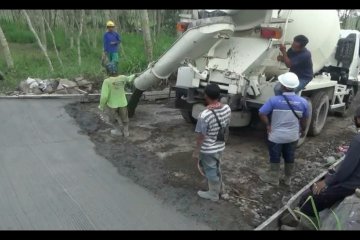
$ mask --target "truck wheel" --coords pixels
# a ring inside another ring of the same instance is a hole
[[[308,119],[307,120],[306,126],[307,126],[305,130],[305,136],[299,139],[298,142],[297,147],[299,147],[304,143],[310,127],[310,125],[312,118],[312,104],[310,100],[311,99],[306,98],[308,103],[309,115]]]
[[[309,130],[309,135],[311,136],[315,136],[319,134],[323,128],[324,127],[329,109],[329,98],[326,92],[318,92],[310,98],[313,105],[312,113],[312,117]]]
[[[351,104],[355,96],[355,94],[354,87],[350,87],[350,90],[348,95],[344,96],[344,97],[343,101],[345,102],[345,107],[340,111],[335,111],[335,115],[341,117],[345,117],[349,116]]]
[[[197,121],[196,119],[192,117],[192,111],[187,110],[183,109],[180,110],[182,116],[187,123],[191,123],[195,124]]]
[[[193,124],[197,122],[197,120],[196,119],[192,117],[192,108],[191,110],[185,109],[180,109],[181,114],[184,119],[187,123],[193,123]],[[187,95],[187,91],[185,90],[180,89],[176,89],[176,93],[175,97],[178,99],[182,98],[182,97]]]

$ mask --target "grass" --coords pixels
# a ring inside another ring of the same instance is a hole
[[[87,32],[83,33],[81,48],[82,66],[78,66],[78,59],[76,41],[74,41],[75,47],[70,50],[70,40],[66,37],[65,32],[61,29],[53,29],[57,46],[64,65],[62,69],[54,52],[51,36],[47,36],[47,43],[48,53],[54,68],[54,72],[52,73],[46,60],[44,55],[38,46],[30,30],[24,25],[0,21],[2,27],[9,44],[15,67],[12,71],[7,71],[6,63],[0,48],[0,70],[5,74],[6,80],[0,82],[0,92],[10,91],[14,89],[20,82],[28,77],[45,79],[48,78],[73,78],[81,75],[90,79],[103,79],[105,76],[101,65],[102,43],[102,31],[92,31],[90,36],[93,40],[95,33],[98,40],[95,48],[87,40]],[[122,43],[123,51],[120,51],[120,73],[127,74],[143,71],[147,67],[148,63],[146,59],[142,34],[132,33],[122,33]],[[154,61],[168,49],[177,37],[170,34],[160,33],[154,41]]]
[[[293,211],[302,216],[310,222],[313,227],[317,230],[320,230],[321,228],[321,223],[318,211],[317,210],[314,200],[312,196],[309,196],[306,200],[302,206],[304,206],[309,200],[311,203],[311,204],[313,211],[315,214],[316,224],[312,219],[312,218],[302,212],[298,210],[295,210]],[[331,209],[330,209],[336,221],[337,230],[342,230],[342,226],[341,222],[338,217],[336,213]]]

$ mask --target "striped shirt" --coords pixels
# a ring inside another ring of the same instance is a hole
[[[204,140],[201,147],[200,152],[210,154],[219,152],[225,150],[225,142],[216,141],[218,133],[220,129],[215,116],[211,110],[207,109],[199,114],[195,132],[200,133],[205,136]],[[219,119],[221,126],[225,127],[230,124],[231,110],[229,106],[226,104],[218,109],[213,109]]]

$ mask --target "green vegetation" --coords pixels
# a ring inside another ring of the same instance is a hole
[[[104,75],[103,69],[101,65],[102,43],[102,38],[103,32],[97,31],[90,32],[96,35],[98,45],[94,48],[93,43],[94,35],[87,35],[88,33],[84,31],[81,41],[81,48],[82,66],[79,68],[78,61],[76,39],[74,39],[74,47],[70,49],[70,41],[63,29],[53,29],[59,53],[64,65],[63,70],[59,63],[54,50],[51,37],[48,33],[47,40],[47,47],[49,56],[53,64],[55,71],[51,73],[45,57],[37,44],[34,36],[25,24],[12,22],[0,21],[2,27],[8,42],[13,59],[15,68],[10,72],[7,71],[5,60],[0,48],[0,70],[5,74],[6,80],[0,82],[0,92],[12,90],[17,86],[19,82],[29,77],[38,78],[72,78],[82,75],[90,79],[103,79]],[[142,71],[146,68],[148,64],[146,58],[142,33],[121,33],[122,37],[122,49],[120,52],[120,73],[127,74]],[[154,59],[156,59],[168,49],[175,40],[175,36],[161,32],[154,40]]]

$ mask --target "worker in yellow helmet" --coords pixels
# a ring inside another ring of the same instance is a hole
[[[121,36],[114,30],[115,26],[114,22],[110,21],[109,20],[106,24],[107,30],[103,37],[104,50],[103,55],[103,60],[107,58],[109,62],[112,62],[116,67],[117,68],[119,61],[119,46],[121,42]]]

